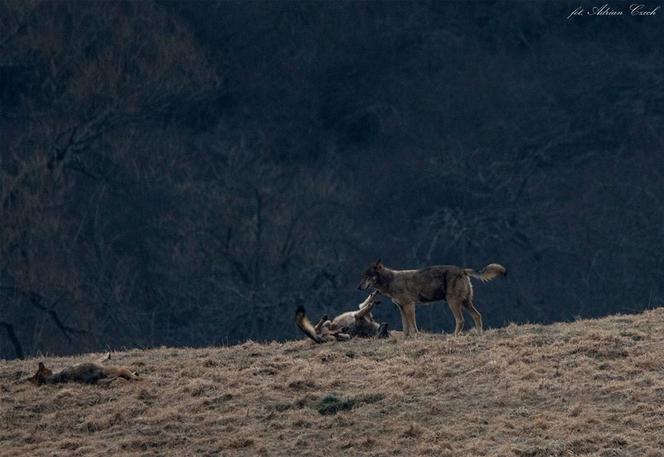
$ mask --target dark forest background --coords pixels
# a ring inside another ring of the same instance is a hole
[[[556,1],[414,2],[275,1],[247,2],[153,2],[1,1],[0,12],[0,357],[73,353],[107,348],[227,344],[247,339],[262,340],[300,338],[292,319],[295,306],[303,304],[314,317],[355,307],[366,295],[355,289],[362,269],[378,256],[391,267],[411,268],[434,264],[455,264],[476,268],[498,261],[510,269],[510,277],[476,287],[477,302],[489,327],[512,322],[548,322],[638,310],[662,304],[664,269],[664,51],[664,11],[651,18],[566,17],[577,4]],[[454,325],[446,304],[418,308],[419,327],[430,332],[450,331]],[[376,315],[400,330],[400,320],[393,304],[380,304]]]

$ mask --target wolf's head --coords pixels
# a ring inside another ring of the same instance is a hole
[[[28,379],[28,381],[36,385],[41,385],[47,382],[48,379],[53,375],[52,371],[45,367],[43,363],[40,362],[38,365],[38,370],[36,374]]]
[[[380,259],[375,262],[371,263],[364,271],[361,275],[361,279],[357,289],[361,290],[365,290],[371,287],[376,287],[380,274],[384,267]]]

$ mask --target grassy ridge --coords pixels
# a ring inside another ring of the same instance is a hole
[[[247,343],[227,348],[137,350],[113,354],[113,363],[130,365],[146,378],[139,384],[118,380],[107,387],[72,385],[36,387],[17,381],[33,373],[37,360],[0,362],[0,455],[249,455],[332,455],[541,456],[664,456],[664,452],[664,308],[637,314],[545,326],[523,325],[488,331],[482,337],[471,333],[456,339],[447,335],[424,334],[405,342],[399,334],[389,340],[361,340],[317,346],[305,340],[280,344]],[[71,358],[40,359],[56,369],[73,362],[96,359],[98,354]]]

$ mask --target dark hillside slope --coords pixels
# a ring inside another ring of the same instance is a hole
[[[664,444],[664,308],[635,315],[624,315],[545,326],[513,325],[478,336],[471,333],[456,339],[448,335],[425,334],[407,342],[399,338],[319,345],[306,341],[264,344],[252,343],[225,348],[136,350],[114,354],[114,362],[135,367],[146,379],[140,383],[117,381],[106,387],[71,385],[36,387],[15,381],[31,373],[39,360],[0,362],[0,454],[4,456],[29,455],[311,455],[562,456],[660,456]],[[96,355],[43,360],[56,368]]]

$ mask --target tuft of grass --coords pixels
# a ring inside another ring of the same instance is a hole
[[[273,408],[278,412],[283,412],[288,410],[293,406],[289,403],[284,402],[274,403]]]
[[[321,415],[333,415],[340,411],[347,411],[365,404],[370,404],[378,402],[386,397],[382,394],[367,394],[365,395],[361,395],[354,398],[344,398],[333,395],[327,395],[315,404],[314,407]]]
[[[334,395],[327,395],[320,400],[316,405],[315,408],[321,415],[331,415],[335,414],[340,411],[347,411],[352,409],[355,403],[355,401],[351,399],[345,399],[337,397]]]

